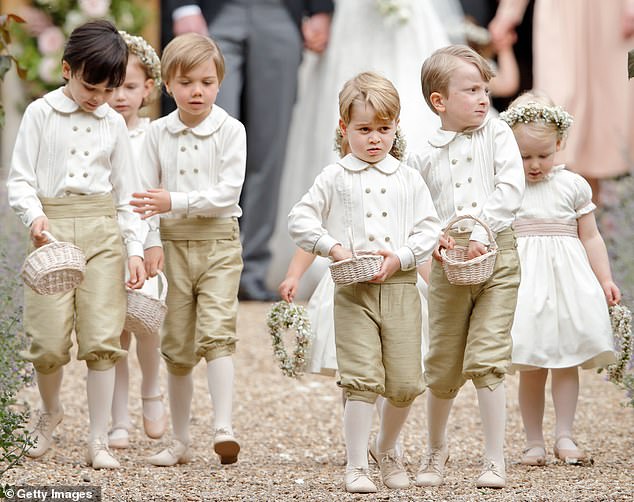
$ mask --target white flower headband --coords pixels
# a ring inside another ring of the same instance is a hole
[[[124,31],[119,31],[119,33],[127,44],[129,50],[133,55],[137,56],[143,65],[148,69],[152,79],[153,79],[155,88],[160,88],[161,84],[161,73],[160,60],[151,45],[143,38],[139,36],[134,36]]]
[[[555,125],[558,131],[558,135],[560,138],[564,137],[568,129],[573,124],[573,117],[561,107],[557,106],[552,107],[543,105],[536,102],[527,102],[529,103],[514,106],[499,114],[499,118],[505,121],[511,128],[518,123],[522,123],[526,124],[540,121],[546,123],[551,123]]]

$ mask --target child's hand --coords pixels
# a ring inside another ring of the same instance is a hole
[[[442,263],[442,258],[439,251],[443,248],[446,249],[453,249],[455,245],[455,239],[447,234],[445,234],[440,237],[438,246],[437,247],[432,254],[433,258]]]
[[[163,270],[164,264],[164,255],[163,248],[159,246],[154,246],[144,250],[144,264],[147,277],[155,277],[159,270]]]
[[[467,258],[472,259],[487,253],[487,249],[485,245],[479,241],[471,240],[470,239],[467,251]]]
[[[291,276],[292,277],[287,277],[279,284],[278,290],[282,299],[290,303],[293,302],[294,298],[296,294],[299,283],[299,279]]]
[[[381,283],[393,275],[396,271],[400,270],[401,266],[400,260],[396,254],[388,250],[379,250],[374,254],[382,255],[384,258],[379,271],[372,280],[367,282],[374,283]]]
[[[41,231],[48,231],[49,227],[48,218],[44,215],[34,219],[30,227],[30,236],[33,243],[36,248],[38,248],[48,243],[48,238]]]
[[[330,251],[330,255],[335,262],[341,261],[352,257],[352,253],[349,249],[345,248],[340,244],[336,244],[336,245],[332,247]]]
[[[145,281],[146,277],[145,269],[142,258],[138,256],[132,256],[128,259],[129,279],[127,283],[126,281],[126,286],[132,289],[140,289],[143,285]]]
[[[142,215],[141,218],[144,219],[171,211],[171,199],[169,191],[162,189],[150,189],[146,192],[136,193],[131,194],[134,198],[129,204],[135,207],[134,211]]]
[[[610,281],[605,281],[602,285],[603,290],[607,301],[610,306],[613,306],[620,303],[621,297],[621,293],[619,289],[613,281],[609,280]]]

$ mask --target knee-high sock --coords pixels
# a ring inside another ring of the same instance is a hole
[[[107,434],[108,426],[114,391],[115,373],[115,368],[114,367],[101,371],[88,369],[87,376],[87,395],[90,425],[90,439],[104,438]]]
[[[233,396],[234,370],[233,361],[231,356],[225,356],[212,360],[207,363],[207,371],[208,387],[211,398],[214,411],[214,429],[223,428],[232,431],[232,410]]]
[[[489,459],[494,461],[504,467],[504,444],[506,417],[506,405],[505,386],[503,381],[493,391],[486,387],[477,389],[477,393],[480,412],[484,432],[485,446],[485,456]]]
[[[159,350],[160,340],[158,335],[136,336],[136,350],[141,372],[141,396],[147,398],[155,397],[161,395],[161,391],[159,383],[160,354]],[[143,401],[143,413],[146,418],[153,420],[157,420],[161,418],[164,412],[163,402],[159,401]]]
[[[128,428],[131,424],[128,407],[129,383],[128,355],[120,358],[115,365],[115,377],[114,390],[111,413],[112,413],[112,428]],[[125,350],[129,350],[130,340],[130,332],[123,331],[120,338],[121,342],[121,348]]]
[[[543,420],[545,404],[545,386],[548,373],[548,369],[537,369],[539,370],[521,371],[520,375],[518,396],[519,404],[527,441],[529,443],[543,443]]]
[[[573,368],[551,369],[552,381],[552,392],[556,421],[556,428],[555,432],[556,438],[563,436],[572,436],[574,419],[577,405],[579,389],[579,384],[578,367]]]
[[[193,376],[191,372],[186,375],[174,375],[168,372],[168,393],[174,438],[185,444],[189,445],[189,431],[190,411],[193,392]]]
[[[395,448],[397,440],[411,408],[410,406],[404,407],[397,407],[393,405],[387,400],[385,400],[382,407],[380,427],[377,443],[377,447],[380,452],[384,452]]]
[[[446,430],[448,419],[454,399],[441,399],[435,396],[429,391],[427,393],[427,400],[428,448],[441,448],[447,444],[446,434]]]
[[[372,422],[373,411],[374,405],[365,402],[352,400],[348,399],[345,406],[344,415],[344,434],[346,446],[347,458],[347,467],[368,468],[367,448]]]
[[[50,413],[56,413],[61,410],[60,395],[61,384],[63,379],[63,370],[61,367],[51,374],[36,373],[38,389],[42,403],[42,411]]]

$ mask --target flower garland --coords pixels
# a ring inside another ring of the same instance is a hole
[[[609,308],[611,323],[615,344],[615,349],[618,354],[618,359],[616,363],[610,365],[605,368],[607,372],[607,378],[612,382],[616,384],[622,384],[627,370],[629,369],[631,362],[634,342],[631,331],[632,325],[632,314],[628,307],[621,305],[616,305]]]
[[[375,0],[377,8],[380,14],[385,17],[388,22],[395,24],[405,24],[411,16],[411,6],[409,0]]]
[[[267,325],[271,336],[275,356],[284,375],[295,378],[299,377],[303,374],[306,364],[305,354],[313,337],[305,307],[284,301],[279,301],[272,307],[267,316]],[[292,356],[289,356],[284,345],[283,334],[290,329],[294,330],[296,344]]]
[[[131,35],[123,30],[118,31],[126,43],[130,53],[138,57],[143,66],[148,69],[151,76],[154,82],[154,87],[160,89],[162,80],[161,79],[161,71],[160,60],[154,49],[143,37]]]
[[[571,115],[562,108],[558,106],[550,107],[534,102],[530,102],[525,104],[514,106],[499,114],[499,118],[505,121],[511,128],[518,123],[528,124],[528,123],[540,121],[554,124],[558,131],[558,136],[563,139],[568,128],[572,125],[573,119]]]

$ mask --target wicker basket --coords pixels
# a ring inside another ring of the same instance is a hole
[[[492,274],[497,254],[497,245],[490,229],[482,220],[470,215],[464,215],[453,218],[447,225],[443,232],[447,232],[455,223],[464,219],[471,219],[477,222],[487,231],[490,243],[486,253],[472,259],[467,259],[467,248],[462,246],[456,246],[452,249],[441,249],[440,254],[442,258],[442,265],[449,282],[454,285],[473,285],[485,282]]]
[[[42,232],[50,242],[36,249],[27,256],[22,267],[20,274],[25,283],[38,294],[49,295],[67,292],[75,288],[82,282],[86,266],[86,257],[80,248],[71,243],[58,241],[47,231]]]
[[[333,263],[329,266],[332,278],[335,284],[343,286],[366,281],[371,280],[379,271],[383,260],[383,256],[364,251],[356,252],[354,248],[352,236],[349,233],[350,243],[350,248],[352,252],[352,257]]]
[[[161,291],[158,299],[140,290],[127,289],[127,310],[124,329],[137,335],[153,335],[158,333],[163,322],[167,311],[167,307],[165,301],[167,295],[168,285],[165,275],[160,270],[158,273]]]

